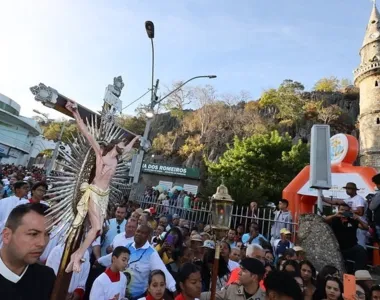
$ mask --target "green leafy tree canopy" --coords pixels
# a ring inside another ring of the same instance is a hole
[[[220,184],[221,178],[224,178],[225,183],[235,201],[240,204],[246,204],[254,200],[261,200],[276,201],[281,198],[282,189],[287,185],[309,161],[309,150],[308,145],[299,141],[297,144],[293,145],[291,137],[287,134],[282,137],[277,131],[273,131],[267,134],[256,134],[247,138],[239,139],[235,137],[233,146],[229,146],[229,148],[222,156],[218,162],[212,162],[206,161],[209,175],[209,184],[214,187]]]

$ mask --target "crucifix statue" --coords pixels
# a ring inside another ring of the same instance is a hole
[[[112,104],[120,102],[119,98],[123,84],[120,76],[114,79],[114,87],[106,89],[105,104],[100,115],[92,112],[60,94],[55,90],[42,84],[31,88],[36,100],[48,106],[75,118],[80,134],[68,145],[71,149],[71,155],[61,150],[60,154],[63,159],[59,173],[49,178],[54,187],[49,190],[50,201],[50,208],[47,215],[48,223],[48,230],[55,228],[54,232],[60,232],[62,242],[66,243],[57,276],[57,280],[53,292],[52,300],[58,300],[65,299],[70,281],[72,272],[79,272],[81,268],[85,251],[102,231],[104,221],[108,214],[119,201],[123,194],[129,186],[128,177],[128,167],[125,161],[131,154],[133,146],[140,137],[116,125],[112,117],[116,111]],[[113,97],[108,99],[110,92]]]

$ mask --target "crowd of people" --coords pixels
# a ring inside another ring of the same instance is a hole
[[[284,199],[279,201],[269,236],[263,235],[260,228],[264,224],[254,215],[258,205],[253,202],[250,207],[253,217],[248,229],[244,223],[230,229],[223,238],[216,243],[211,226],[202,221],[192,222],[187,218],[188,214],[171,214],[171,207],[178,204],[171,199],[168,206],[164,203],[168,194],[156,206],[142,209],[139,203],[128,201],[127,197],[121,199],[112,217],[105,222],[102,235],[97,238],[85,254],[80,272],[72,275],[67,298],[71,300],[88,299],[150,299],[185,299],[210,299],[214,263],[219,263],[216,278],[216,299],[323,299],[336,300],[344,298],[343,275],[335,266],[327,265],[318,271],[308,259],[308,253],[294,242],[291,213],[288,209],[288,201]],[[1,247],[0,252],[0,287],[6,299],[49,299],[65,248],[55,227],[50,233],[46,232],[45,214],[49,204],[45,197],[49,187],[44,181],[36,182],[36,177],[12,170],[3,177],[4,189],[12,191],[0,200]],[[324,218],[335,234],[344,258],[354,264],[353,271],[355,278],[354,287],[357,299],[379,299],[380,288],[367,270],[367,250],[360,242],[363,235],[368,238],[368,228],[380,229],[380,223],[376,222],[380,193],[373,195],[370,202],[360,203],[355,183],[346,183],[348,200],[329,203],[338,207],[337,212]],[[189,196],[184,192],[178,192],[174,201]],[[372,181],[380,188],[380,175],[376,175]],[[220,246],[220,257],[215,262],[215,250]],[[372,213],[372,222],[365,218],[369,209]],[[165,211],[159,207],[169,207]],[[185,211],[191,211],[191,205]]]

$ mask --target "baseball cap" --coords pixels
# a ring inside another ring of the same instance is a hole
[[[240,264],[243,268],[247,270],[253,274],[259,275],[263,276],[265,273],[265,268],[263,263],[257,259],[253,258],[244,258],[241,262]]]
[[[211,240],[208,240],[204,241],[204,242],[203,246],[201,246],[202,248],[215,249],[215,242]]]
[[[284,235],[290,234],[292,233],[288,230],[289,229],[284,228],[280,230],[280,234],[286,234]]]

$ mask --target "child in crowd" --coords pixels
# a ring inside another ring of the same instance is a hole
[[[154,270],[149,274],[147,296],[139,299],[140,300],[163,300],[164,298],[165,291],[166,287],[166,280],[164,272],[161,270]]]
[[[93,285],[90,295],[90,300],[119,300],[124,298],[127,285],[127,279],[123,272],[127,268],[130,252],[126,247],[120,246],[115,248],[112,254],[112,263],[110,267],[96,279]]]

